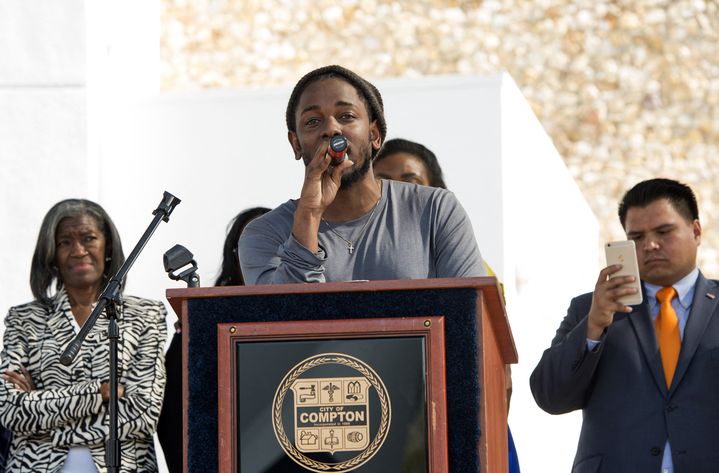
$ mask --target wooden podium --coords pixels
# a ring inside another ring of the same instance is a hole
[[[226,412],[218,416],[218,397],[229,399],[227,389],[240,389],[248,383],[228,381],[231,351],[225,345],[220,360],[218,356],[218,327],[234,330],[249,326],[259,334],[269,332],[255,327],[285,326],[290,322],[292,334],[307,328],[309,339],[319,327],[331,327],[334,321],[353,327],[377,327],[377,319],[391,322],[438,321],[444,339],[441,370],[445,381],[446,409],[428,410],[427,423],[434,426],[437,422],[447,427],[434,432],[446,432],[446,439],[433,438],[432,442],[443,442],[449,473],[480,472],[502,473],[508,470],[506,375],[505,364],[517,363],[517,354],[505,310],[502,296],[495,277],[386,281],[181,289],[167,289],[167,298],[182,322],[183,382],[183,447],[185,470],[190,472],[220,471],[219,457],[234,458],[243,454],[233,450],[230,455],[222,448],[239,449],[238,443],[227,442],[228,429],[223,429],[223,439],[219,438],[218,424],[226,420]],[[290,467],[271,467],[251,471],[343,471],[345,467],[313,469],[294,460]],[[376,456],[362,465],[346,469],[360,472],[381,471],[371,465],[392,448],[391,438]],[[428,462],[427,471],[439,473],[436,458]],[[218,393],[218,373],[222,373],[222,390]],[[379,337],[386,328],[370,330]],[[405,426],[396,426],[388,435],[401,431]],[[333,331],[322,329],[324,339]],[[353,336],[355,346],[362,337]],[[272,448],[279,448],[273,436]],[[269,368],[267,378],[273,377]]]

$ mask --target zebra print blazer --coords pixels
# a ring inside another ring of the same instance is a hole
[[[37,389],[28,393],[20,391],[12,384],[0,378],[0,422],[14,433],[7,465],[7,472],[59,472],[71,446],[88,446],[99,472],[105,472],[105,441],[108,437],[109,413],[100,395],[100,384],[109,380],[109,349],[107,337],[108,320],[101,316],[88,335],[77,357],[69,367],[58,362],[62,352],[75,335],[71,322],[72,314],[66,291],[60,290],[47,305],[37,301],[11,308],[6,318],[0,372],[26,367]],[[161,408],[165,383],[164,348],[166,339],[165,310],[163,303],[125,295],[118,316],[120,332],[118,363],[120,373],[119,381],[125,388],[124,396],[120,398],[118,412],[121,447],[121,472],[156,472],[158,468],[154,451],[153,436]]]

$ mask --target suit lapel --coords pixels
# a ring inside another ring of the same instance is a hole
[[[633,312],[628,315],[629,320],[635,332],[641,348],[658,389],[666,393],[667,390],[660,357],[656,335],[656,331],[649,312],[649,305],[646,299],[646,293],[642,284],[642,290],[644,293],[644,301],[641,305],[633,306]]]
[[[70,312],[69,300],[64,290],[60,290],[53,298],[51,304],[51,309],[48,315],[47,324],[52,338],[57,341],[59,346],[64,347],[71,342],[75,335],[75,333],[68,316],[72,316]]]
[[[685,374],[704,334],[707,327],[717,308],[719,293],[719,289],[714,281],[707,280],[700,272],[697,279],[691,311],[687,320],[682,341],[677,367],[670,388],[670,394],[674,391]]]

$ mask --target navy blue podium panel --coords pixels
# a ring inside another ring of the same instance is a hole
[[[182,320],[183,363],[184,445],[186,472],[218,471],[218,324],[249,322],[310,321],[436,316],[444,316],[447,447],[449,471],[453,473],[507,472],[507,449],[505,379],[505,364],[516,363],[517,357],[502,298],[495,278],[446,279],[415,280],[182,289],[167,289],[167,298]],[[363,466],[353,471],[363,472]]]

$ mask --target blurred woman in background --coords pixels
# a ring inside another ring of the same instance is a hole
[[[431,187],[447,188],[443,179],[442,170],[434,153],[423,145],[405,139],[395,138],[385,142],[373,162],[373,169],[376,177],[384,179],[408,182]]]
[[[223,256],[220,273],[215,282],[215,286],[231,286],[244,285],[244,279],[241,272],[238,253],[238,244],[239,238],[246,225],[251,221],[260,216],[270,211],[270,208],[260,207],[256,207],[242,211],[231,221],[223,247]]]

